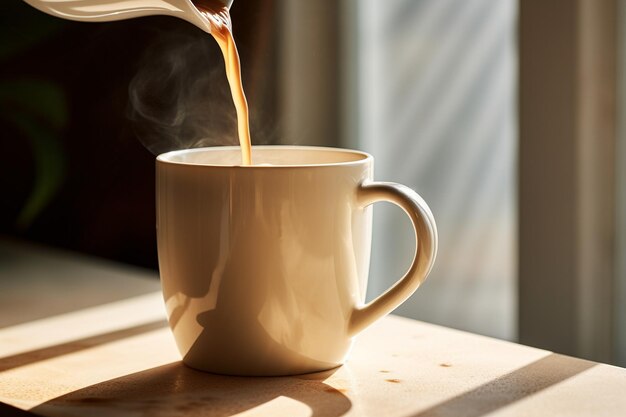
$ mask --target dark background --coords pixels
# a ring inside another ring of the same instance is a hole
[[[137,138],[137,127],[128,117],[128,90],[130,81],[137,72],[145,52],[166,34],[175,33],[194,39],[205,38],[212,61],[223,72],[223,62],[217,45],[210,36],[184,21],[169,17],[149,17],[108,23],[87,23],[67,21],[39,12],[21,1],[14,0],[0,4],[0,139],[3,154],[0,160],[0,236],[28,240],[151,268],[157,268],[155,224],[154,157]],[[277,84],[277,19],[272,0],[258,1],[239,0],[234,2],[231,12],[242,64],[243,80],[250,106],[252,129],[275,131]],[[228,95],[224,75],[222,89],[222,96]]]

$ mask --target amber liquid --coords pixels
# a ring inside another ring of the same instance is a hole
[[[232,33],[232,26],[230,14],[228,8],[213,0],[199,0],[194,2],[200,12],[207,20],[207,25],[218,44],[224,57],[226,74],[237,115],[238,134],[241,151],[242,161],[242,165],[251,165],[251,142],[249,124],[249,113],[248,106],[242,83],[240,59]]]

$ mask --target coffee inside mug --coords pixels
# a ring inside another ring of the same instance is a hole
[[[348,164],[369,159],[370,155],[358,151],[319,147],[261,146],[254,146],[252,152],[254,165],[241,167],[249,168],[273,166],[283,166],[287,167],[302,166]],[[174,151],[160,155],[157,159],[163,162],[176,163],[188,165],[237,166],[241,164],[240,148],[235,146],[225,146],[227,147],[203,148]]]

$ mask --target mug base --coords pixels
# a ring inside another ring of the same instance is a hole
[[[221,367],[207,366],[203,366],[186,361],[183,359],[182,361],[184,365],[194,370],[217,375],[245,377],[283,377],[319,373],[334,370],[342,366],[345,363],[333,364],[329,364],[328,366],[316,367],[308,367],[288,369],[240,369]]]

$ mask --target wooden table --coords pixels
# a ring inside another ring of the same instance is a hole
[[[35,249],[10,242],[0,242],[0,376],[0,415],[91,416],[463,416],[626,416],[626,370],[394,316],[385,318],[360,335],[347,365],[324,373],[280,378],[249,378],[220,376],[195,371],[183,366],[166,323],[158,282],[153,273],[43,249]]]

